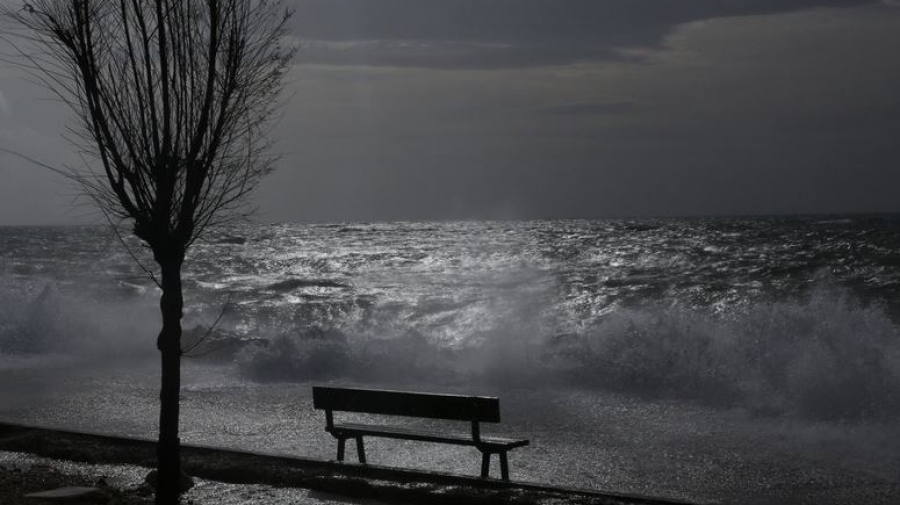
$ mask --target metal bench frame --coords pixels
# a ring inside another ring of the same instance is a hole
[[[513,439],[481,435],[481,422],[500,422],[499,399],[495,397],[470,396],[383,390],[313,386],[314,409],[326,411],[326,431],[338,440],[337,461],[344,461],[346,440],[355,438],[359,463],[367,464],[363,439],[367,436],[432,442],[476,447],[482,453],[481,478],[489,477],[490,458],[492,454],[498,454],[502,480],[509,480],[508,450],[530,444],[528,439]],[[335,423],[334,412],[348,412],[461,421],[471,422],[470,434],[443,433],[409,427],[369,424]]]

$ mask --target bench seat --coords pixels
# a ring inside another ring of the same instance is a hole
[[[340,435],[349,438],[354,438],[358,436],[369,436],[451,444],[469,446],[481,446],[491,449],[511,449],[524,446],[529,444],[529,440],[486,436],[482,435],[478,441],[473,440],[472,434],[454,433],[447,433],[405,426],[374,425],[347,423],[333,424],[332,433],[336,436]]]

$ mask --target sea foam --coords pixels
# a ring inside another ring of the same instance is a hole
[[[335,328],[324,330],[316,326],[278,336],[240,352],[236,363],[241,374],[250,379],[286,381],[318,379],[445,384],[477,382],[493,386],[533,388],[547,386],[587,389],[596,388],[743,409],[760,414],[836,420],[891,417],[900,413],[900,334],[886,311],[878,305],[865,304],[846,290],[821,284],[797,299],[749,305],[727,311],[700,310],[658,302],[613,310],[580,332],[530,335],[522,327],[505,330],[498,327],[451,344],[427,338],[414,329],[376,339]]]

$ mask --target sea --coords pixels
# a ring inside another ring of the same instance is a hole
[[[190,248],[184,269],[182,442],[333,460],[336,444],[324,430],[324,415],[312,408],[310,388],[317,384],[499,396],[502,421],[485,432],[530,439],[532,444],[509,453],[513,480],[686,500],[696,503],[773,504],[900,504],[900,215],[797,216],[589,220],[240,224],[211,230]],[[159,298],[151,255],[125,228],[85,227],[0,227],[0,420],[155,439],[157,429]],[[369,463],[478,476],[481,458],[473,448],[376,439],[366,443]]]

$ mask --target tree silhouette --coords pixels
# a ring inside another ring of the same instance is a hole
[[[71,130],[75,144],[91,155],[84,167],[64,170],[111,221],[131,222],[134,234],[150,249],[158,266],[162,325],[156,344],[161,354],[161,379],[156,504],[178,503],[180,470],[179,416],[180,371],[183,298],[181,272],[189,246],[209,227],[248,213],[245,197],[274,166],[265,136],[293,49],[283,43],[289,12],[276,0],[29,0],[18,9],[6,8],[6,13],[26,28],[17,44],[29,73],[46,85],[74,111],[78,124]]]

